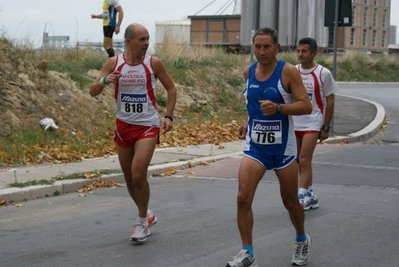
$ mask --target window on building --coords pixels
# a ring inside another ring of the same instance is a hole
[[[352,25],[354,26],[356,23],[356,7],[354,4],[352,7]]]
[[[363,20],[363,26],[367,26],[367,22],[368,14],[367,15],[368,11],[368,8],[366,7],[364,7]]]
[[[376,0],[374,0],[373,3],[376,7],[378,5],[378,1]]]
[[[367,30],[365,29],[363,30],[362,41],[362,45],[365,46],[366,46],[367,34]]]
[[[383,10],[382,21],[382,27],[385,28],[386,27],[386,23],[387,11],[386,9]]]
[[[372,34],[372,46],[375,47],[376,45],[376,38],[377,32],[374,30]]]
[[[381,41],[381,47],[384,48],[385,46],[386,32],[384,31],[382,32]]]
[[[373,27],[377,27],[377,13],[378,9],[376,8],[374,8],[373,13]]]
[[[364,4],[368,4],[368,0],[364,0]]]
[[[355,44],[355,28],[351,28],[350,43],[350,45],[354,46]]]
[[[387,0],[384,0],[383,2],[383,6],[386,7],[387,7]]]

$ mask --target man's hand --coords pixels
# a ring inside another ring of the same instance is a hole
[[[172,121],[170,119],[166,118],[165,118],[162,120],[161,127],[163,129],[163,133],[165,133],[169,131],[173,128],[172,123]]]
[[[329,135],[329,132],[325,131],[322,129],[321,129],[319,133],[319,135],[318,139],[320,140],[319,143],[320,143],[325,140],[328,139]]]
[[[248,130],[248,125],[246,121],[245,123],[244,123],[239,127],[237,131],[237,135],[240,140],[245,140],[246,134]]]
[[[260,107],[262,111],[264,116],[276,114],[276,110],[277,104],[271,101],[267,100],[261,100],[259,101]]]
[[[120,72],[119,71],[115,71],[110,74],[108,76],[107,74],[106,81],[107,84],[112,83],[116,83],[121,76],[122,76]]]

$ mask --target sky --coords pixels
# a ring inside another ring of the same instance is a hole
[[[69,36],[71,45],[77,41],[84,42],[100,42],[103,40],[102,23],[101,19],[91,19],[91,14],[98,14],[102,13],[102,6],[103,0],[69,0],[65,1],[57,0],[0,0],[0,36],[5,36],[10,39],[19,41],[32,43],[35,47],[41,46],[42,40],[42,35],[44,31],[48,32],[49,36]],[[221,14],[233,14],[234,3],[227,7],[226,4],[233,1],[227,0],[149,0],[145,1],[141,0],[120,0],[125,15],[123,21],[120,35],[114,35],[114,39],[123,39],[123,33],[126,26],[131,23],[136,22],[146,26],[150,34],[150,42],[155,42],[155,23],[175,20],[182,20],[197,13],[200,15],[213,15],[220,14],[222,10],[227,9]],[[399,0],[391,0],[391,25],[397,25],[397,43],[399,43]]]

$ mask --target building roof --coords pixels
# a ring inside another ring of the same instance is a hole
[[[178,26],[183,25],[191,25],[191,21],[190,19],[186,19],[184,20],[167,21],[159,21],[154,24],[157,25],[180,25]]]

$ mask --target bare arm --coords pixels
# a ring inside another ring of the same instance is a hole
[[[154,71],[156,76],[159,80],[167,92],[167,102],[166,115],[171,116],[173,115],[176,103],[177,95],[177,91],[175,86],[164,65],[160,59],[155,57],[153,57],[152,62]],[[166,133],[168,131],[172,128],[172,123],[173,122],[168,119],[163,119],[162,122],[162,127]]]
[[[117,25],[121,25],[123,20],[124,14],[123,10],[121,5],[115,8],[118,14],[118,16]],[[115,31],[115,32],[117,35],[120,31],[120,26],[116,26]]]
[[[324,119],[323,126],[330,126],[332,119],[334,111],[335,96],[336,95],[332,94],[326,97],[326,103],[325,114]],[[330,133],[323,130],[322,131],[321,129],[319,138],[321,142],[322,141],[328,138]]]
[[[103,19],[102,14],[96,15],[97,14],[92,14],[91,17],[93,19]]]
[[[248,130],[248,124],[246,120],[238,129],[237,131],[237,135],[240,140],[245,140],[246,134]],[[248,77],[249,67],[246,67],[243,72],[243,75],[246,83]]]
[[[104,87],[105,86],[101,85],[100,80],[105,76],[106,76],[106,80],[104,81],[108,84],[111,83],[115,83],[120,76],[121,76],[120,72],[116,71],[113,71],[114,67],[116,63],[116,57],[111,57],[113,58],[110,58],[106,61],[100,74],[96,79],[90,86],[89,93],[92,97],[96,96],[102,93]]]

